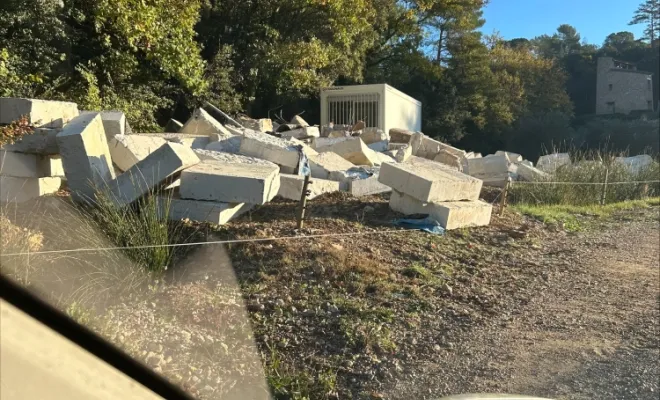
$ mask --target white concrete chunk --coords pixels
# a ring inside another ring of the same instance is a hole
[[[553,174],[556,170],[556,169],[564,165],[571,165],[571,159],[569,153],[555,153],[553,154],[541,156],[537,162],[537,168],[545,172]]]
[[[535,168],[522,163],[515,165],[515,173],[521,178],[526,181],[540,181],[547,180],[549,174]]]
[[[439,223],[446,230],[489,225],[492,212],[492,205],[479,200],[473,201],[461,201],[434,203],[425,203],[397,191],[393,191],[390,198],[390,208],[405,215],[422,214],[428,215]]]
[[[431,161],[421,162],[411,159],[406,163],[396,164],[386,163],[381,166],[379,177],[379,181],[384,184],[424,202],[435,202],[469,200],[478,200],[482,185],[482,181],[440,165]]]
[[[112,138],[117,135],[125,135],[126,119],[124,113],[120,111],[104,111],[100,113],[104,128],[107,140],[113,139]]]
[[[228,203],[208,201],[202,201],[181,199],[177,194],[171,197],[159,196],[159,203],[161,214],[167,212],[168,219],[173,220],[180,220],[187,219],[200,222],[207,222],[218,225],[222,225],[250,210],[254,205],[243,203]]]
[[[14,152],[45,155],[54,155],[59,153],[59,148],[57,144],[56,136],[60,131],[59,129],[43,128],[35,128],[34,132],[23,136],[18,140],[12,144],[5,145],[3,149]]]
[[[534,167],[534,166],[533,162],[526,160],[524,160],[520,163],[530,167]]]
[[[356,165],[374,166],[380,163],[377,153],[367,147],[359,137],[352,137],[340,142],[326,146],[316,148],[317,151],[321,153],[328,152],[332,152],[337,154]]]
[[[298,138],[316,137],[320,137],[320,132],[318,127],[312,127],[308,126],[297,129],[281,132],[282,137],[286,138],[289,137]]]
[[[127,171],[137,163],[142,160],[165,144],[167,140],[155,135],[148,135],[135,134],[131,135],[118,135],[112,138],[108,144],[112,160],[117,167],[122,171]]]
[[[327,152],[312,156],[309,157],[309,161],[312,177],[322,179],[338,180],[336,176],[332,176],[333,173],[341,173],[340,181],[347,177],[343,173],[349,169],[354,167],[355,165],[336,154],[331,152]]]
[[[436,140],[432,139],[420,132],[416,132],[412,136],[410,143],[412,147],[412,151],[413,155],[433,160],[438,153],[443,150],[455,155],[461,158],[465,157],[466,152]]]
[[[224,152],[235,154],[239,154],[242,139],[242,135],[231,135],[218,134],[218,141],[210,142],[204,149],[215,151]]]
[[[463,167],[462,158],[445,150],[441,150],[434,158],[433,160],[440,163],[444,164],[458,171],[463,171]]]
[[[113,180],[115,176],[112,161],[100,114],[92,114],[80,115],[69,122],[56,137],[59,148],[68,185],[73,199],[79,202],[85,202],[94,199],[95,191],[104,187]]]
[[[394,157],[396,161],[401,163],[406,161],[409,160],[412,155],[412,146],[408,145],[404,145],[406,146],[399,148],[396,152],[395,157]]]
[[[310,125],[299,115],[297,115],[293,117],[290,122],[292,124],[301,125],[299,126],[306,127]]]
[[[392,128],[389,132],[390,140],[391,143],[399,143],[408,144],[411,140],[414,132],[403,129],[396,128]]]
[[[383,184],[378,180],[378,176],[374,176],[364,179],[360,179],[352,180],[348,181],[348,187],[346,191],[357,197],[364,196],[372,195],[391,192],[393,190],[388,186]]]
[[[211,135],[217,133],[227,134],[227,135],[231,134],[222,124],[215,119],[202,108],[197,108],[191,117],[182,127],[179,131],[179,133],[195,134]]]
[[[500,150],[495,153],[495,155],[506,155],[512,163],[519,163],[523,161],[523,159],[522,155],[516,153],[503,151]]]
[[[240,161],[232,162],[227,162],[211,160],[205,160],[181,173],[181,184],[179,191],[181,198],[188,199],[226,202],[231,203],[265,204],[277,195],[280,184],[278,166],[253,163],[245,163]]]
[[[467,162],[467,172],[472,176],[482,178],[493,178],[499,176],[505,175],[510,171],[511,163],[507,155],[490,155],[485,157],[468,159]]]
[[[238,122],[242,124],[245,128],[265,133],[266,132],[273,132],[273,125],[272,120],[268,118],[258,119],[254,119],[246,117],[240,117]]]
[[[0,203],[15,202],[24,202],[37,197],[57,192],[61,188],[62,179],[58,177],[28,178],[22,178],[6,176],[0,176]]]
[[[0,150],[0,175],[5,176],[9,176],[29,178],[36,178],[40,177],[40,172],[38,166],[38,156],[33,154],[28,154],[11,152],[4,150]]]
[[[280,174],[280,187],[277,195],[287,199],[299,201],[300,200],[304,183],[304,176],[285,174]],[[312,199],[322,194],[339,191],[339,182],[316,178],[311,178],[308,188],[310,193],[307,197],[308,199]]]
[[[378,142],[382,142],[384,141],[389,142],[390,136],[385,132],[380,129],[373,127],[368,127],[370,128],[365,128],[360,136],[364,143],[368,145]]]
[[[132,167],[109,184],[111,192],[111,200],[118,206],[124,206],[132,203],[143,196],[164,186],[170,185],[177,177],[180,171],[198,164],[200,160],[191,148],[178,144],[166,142],[162,146]]]
[[[77,104],[70,102],[53,101],[19,98],[0,97],[0,124],[8,124],[19,119],[23,116],[26,116],[30,125],[43,128],[61,128],[71,120],[79,115]]]
[[[169,142],[181,144],[194,149],[204,149],[214,140],[221,136],[220,134],[205,135],[199,134],[168,133],[140,133],[139,136],[154,137],[161,138]]]
[[[246,130],[241,141],[239,153],[243,155],[264,159],[275,163],[281,166],[283,173],[293,173],[297,167],[300,159],[299,152],[296,146],[302,146],[303,152],[309,157],[318,153],[298,140],[291,138],[287,139],[279,138],[269,135],[257,132]]]
[[[164,131],[168,133],[179,133],[182,128],[183,128],[183,124],[179,121],[175,119],[170,119],[166,124],[164,128]]]
[[[381,153],[387,152],[389,149],[389,142],[385,140],[386,141],[381,141],[372,143],[367,145],[367,147],[374,151]]]
[[[374,152],[376,160],[375,162],[374,160],[374,166],[382,165],[383,163],[392,162],[397,162],[394,158],[384,153],[382,153]]]
[[[320,148],[333,145],[350,139],[352,138],[347,136],[343,136],[341,137],[329,137],[313,138],[312,140],[311,147],[316,150]]]
[[[57,177],[64,178],[65,176],[63,165],[62,161],[60,156],[37,156],[37,167],[39,171],[40,177]]]
[[[276,164],[266,160],[225,152],[209,150],[205,149],[194,149],[195,154],[203,161],[205,160],[220,161],[227,163],[246,164],[256,164],[269,166],[273,168],[277,168]]]
[[[629,172],[633,174],[637,174],[643,171],[651,166],[654,161],[650,155],[644,154],[631,157],[616,157],[615,161],[623,165],[627,168]]]

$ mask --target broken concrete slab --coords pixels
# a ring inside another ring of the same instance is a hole
[[[361,165],[372,166],[380,163],[377,153],[367,147],[359,137],[354,137],[328,146],[317,147],[316,150],[321,153],[328,152],[332,152],[338,154],[348,161],[356,165]]]
[[[410,145],[407,143],[395,143],[389,142],[388,145],[388,150],[397,150],[409,147]]]
[[[514,166],[515,168],[513,172],[517,174],[521,178],[526,181],[540,181],[547,180],[549,174],[535,168],[522,163],[521,163]]]
[[[200,163],[199,159],[192,149],[176,143],[165,142],[162,146],[134,165],[116,179],[108,184],[110,191],[110,199],[116,206],[127,206],[147,194],[169,185],[175,181],[181,171]]]
[[[233,135],[218,135],[218,140],[214,142],[209,143],[204,149],[215,151],[224,152],[235,154],[239,154],[242,139],[243,135]]]
[[[310,125],[299,115],[296,115],[291,119],[290,123],[296,125],[300,125],[298,126],[306,127]]]
[[[304,176],[286,174],[280,174],[280,187],[277,195],[286,199],[299,201],[301,198],[304,181]],[[316,178],[312,178],[308,187],[310,193],[306,198],[311,199],[325,193],[335,192],[340,190],[340,182]]]
[[[61,158],[60,156],[37,156],[37,167],[41,178],[42,177],[57,177],[64,178],[65,176],[64,170]]]
[[[164,131],[168,133],[179,133],[182,128],[183,128],[183,124],[179,121],[175,119],[170,119],[166,124],[164,128]]]
[[[134,134],[132,135],[118,135],[112,138],[108,144],[113,163],[122,171],[126,171],[168,142],[159,136],[153,135],[146,135]]]
[[[62,179],[58,177],[24,178],[5,176],[0,176],[0,202],[4,203],[11,202],[24,202],[37,197],[57,192],[61,188]]]
[[[291,137],[299,139],[303,138],[316,137],[316,138],[320,137],[320,133],[318,127],[307,126],[302,128],[285,131],[280,132],[283,138],[287,138]]]
[[[0,124],[9,124],[20,119],[23,116],[27,117],[28,123],[34,127],[47,128],[61,128],[71,120],[79,115],[78,107],[76,103],[22,98],[0,97]]]
[[[530,167],[534,167],[534,166],[533,162],[526,160],[524,160],[519,163]]]
[[[160,196],[158,202],[162,215],[166,213],[169,220],[183,220],[187,219],[192,221],[207,222],[218,225],[222,225],[250,210],[253,206],[252,204],[240,203],[230,203],[207,201],[202,201],[181,199],[177,193],[170,197]]]
[[[409,195],[423,202],[436,202],[470,200],[478,200],[483,181],[450,169],[432,161],[421,162],[412,159],[405,163],[396,164],[386,163],[381,166],[379,177],[380,182],[394,189]]]
[[[277,195],[280,186],[279,169],[276,165],[268,165],[261,163],[246,162],[239,156],[226,154],[236,158],[230,161],[205,160],[198,164],[183,171],[181,175],[181,185],[178,191],[182,199],[189,199],[231,203],[265,204]]]
[[[383,164],[384,163],[392,162],[396,163],[397,161],[392,157],[384,153],[382,153],[374,152],[376,160],[374,162],[374,166],[378,166]]]
[[[312,139],[311,147],[316,150],[319,148],[330,146],[350,139],[352,138],[348,136],[342,137],[321,137]]]
[[[124,113],[120,111],[103,111],[100,113],[103,124],[107,140],[113,139],[112,138],[117,135],[124,135],[126,127],[126,119]]]
[[[294,173],[297,168],[300,161],[300,156],[298,146],[302,147],[302,152],[308,157],[319,154],[308,146],[298,140],[291,138],[287,139],[279,138],[269,135],[263,133],[246,130],[241,141],[239,153],[243,155],[264,159],[278,164],[282,168],[281,173]]]
[[[0,175],[7,176],[30,178],[37,178],[41,177],[37,162],[38,156],[33,154],[17,153],[4,150],[0,150]]]
[[[569,153],[554,153],[552,154],[546,155],[539,157],[536,168],[542,171],[549,173],[553,173],[560,167],[564,165],[571,165],[571,159]]]
[[[389,142],[387,141],[378,141],[380,142],[376,142],[366,145],[371,149],[379,153],[383,153],[389,150],[388,147]]]
[[[374,176],[364,179],[357,179],[348,181],[348,187],[346,191],[357,197],[364,196],[372,195],[391,192],[392,190],[389,186],[385,185],[378,180],[378,176]]]
[[[141,136],[158,137],[170,142],[181,144],[194,149],[204,149],[213,141],[225,135],[217,134],[211,136],[207,135],[199,134],[166,133],[140,133]],[[235,137],[232,134],[231,137]]]
[[[56,137],[69,189],[74,200],[80,202],[86,202],[94,199],[95,192],[98,188],[102,188],[115,178],[114,170],[112,166],[112,161],[101,117],[99,113],[93,114],[80,115],[69,122]]]
[[[360,136],[365,144],[369,145],[373,143],[385,141],[389,142],[390,137],[387,133],[380,129],[371,127],[369,128],[365,128]]]
[[[405,215],[424,214],[437,221],[446,230],[489,225],[493,207],[489,204],[479,200],[473,201],[461,201],[434,203],[425,203],[403,193],[397,191],[393,191],[390,197],[390,208]]]
[[[461,158],[461,159],[465,157],[465,151],[459,149],[431,138],[420,132],[417,132],[412,135],[410,142],[413,155],[433,160],[438,153],[443,150],[447,152],[455,155]]]
[[[33,133],[31,134],[24,135],[14,143],[6,145],[2,148],[8,151],[32,154],[47,155],[54,155],[59,153],[59,148],[57,144],[56,136],[60,131],[59,129],[41,128],[35,128]]]
[[[472,176],[482,178],[493,178],[498,176],[505,175],[510,171],[511,163],[507,155],[490,155],[485,157],[468,159],[467,162],[467,173]]]
[[[516,153],[503,151],[499,150],[500,151],[496,151],[495,155],[506,155],[512,163],[519,163],[523,161],[523,159],[522,155]]]
[[[193,113],[190,119],[183,125],[179,131],[179,133],[212,135],[218,133],[230,135],[232,133],[202,108],[198,108]]]
[[[194,149],[195,154],[203,161],[206,160],[219,161],[227,163],[254,164],[264,165],[272,167],[277,169],[277,164],[271,162],[266,160],[240,155],[230,153],[226,152],[216,151],[205,149]]]
[[[396,161],[401,163],[406,161],[410,159],[411,156],[412,158],[412,146],[408,145],[404,146],[406,147],[399,148],[396,152],[395,157],[394,157]]]
[[[401,143],[406,144],[410,143],[412,137],[414,132],[403,129],[396,128],[392,128],[389,132],[390,140],[391,143]]]
[[[463,171],[463,158],[449,152],[445,150],[441,150],[434,158],[433,160],[440,163],[444,164],[458,171]]]
[[[241,116],[238,120],[241,124],[245,128],[265,133],[266,132],[273,132],[273,124],[270,118],[257,119],[253,119],[245,116]]]
[[[330,152],[326,152],[315,155],[309,157],[309,162],[312,178],[327,179],[341,181],[346,178],[345,172],[351,168],[355,167],[355,165],[337,154]]]
[[[630,157],[616,157],[615,161],[625,166],[629,173],[637,174],[649,168],[654,162],[653,157],[644,153],[643,155],[639,155]]]

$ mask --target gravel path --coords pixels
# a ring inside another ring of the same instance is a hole
[[[386,391],[385,398],[436,398],[441,395],[461,393],[516,393],[563,399],[657,399],[659,395],[660,353],[658,349],[660,232],[657,219],[611,223],[600,231],[594,231],[571,238],[563,255],[548,253],[538,262],[549,266],[545,279],[534,287],[528,302],[515,302],[509,311],[468,332],[458,331],[449,334],[441,361],[417,364],[411,373],[418,377],[410,381],[399,381]]]

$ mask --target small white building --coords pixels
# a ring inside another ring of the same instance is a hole
[[[386,84],[373,84],[367,85],[340,86],[321,89],[321,125],[326,125],[330,123],[345,125],[352,125],[362,119],[368,127],[376,127],[388,132],[392,128],[401,128],[413,131],[420,131],[422,119],[421,110],[421,102]]]

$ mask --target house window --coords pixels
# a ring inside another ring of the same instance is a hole
[[[614,114],[615,112],[615,102],[613,101],[611,101],[606,103],[607,105],[607,111],[610,113]]]
[[[612,91],[613,87],[613,84],[609,84],[608,87],[609,87],[609,91]]]

